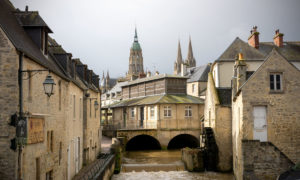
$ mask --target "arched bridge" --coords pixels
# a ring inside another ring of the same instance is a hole
[[[117,130],[117,137],[122,137],[125,139],[124,143],[126,150],[144,150],[167,149],[178,149],[186,147],[194,148],[199,147],[199,143],[200,129],[173,130],[169,130],[147,129],[135,129],[131,130],[125,129],[127,130]]]

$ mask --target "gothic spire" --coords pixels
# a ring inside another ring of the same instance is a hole
[[[138,42],[137,29],[135,26],[135,31],[134,42]]]
[[[106,79],[110,80],[108,79],[110,79],[109,74],[109,70],[107,70],[107,74]]]
[[[181,65],[182,61],[182,57],[181,48],[180,41],[178,41],[178,47],[177,60],[176,61],[178,65]]]
[[[191,37],[189,37],[189,41],[188,54],[187,59],[192,60],[194,58],[193,55],[192,45],[191,41]]]
[[[104,70],[103,72],[102,79],[105,79]]]

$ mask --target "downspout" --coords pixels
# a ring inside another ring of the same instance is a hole
[[[19,120],[23,118],[23,83],[22,79],[23,63],[23,52],[20,52],[19,55],[19,68],[18,73],[19,91]],[[18,180],[21,180],[22,174],[21,168],[22,156],[22,145],[19,144],[18,147]]]

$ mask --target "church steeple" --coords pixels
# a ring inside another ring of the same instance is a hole
[[[144,73],[143,65],[143,61],[142,50],[140,45],[138,41],[137,29],[135,27],[135,30],[134,41],[130,50],[129,65],[129,69],[127,75],[128,78],[130,79],[134,79],[140,75],[138,74]]]
[[[178,40],[178,47],[177,58],[174,65],[174,74],[180,74],[181,72],[181,67],[182,61],[183,63],[181,49],[180,40]]]
[[[135,26],[135,31],[134,42],[138,42],[137,30]]]
[[[196,62],[194,57],[193,56],[193,52],[192,48],[191,37],[189,37],[189,40],[188,53],[186,61],[186,63],[188,66],[189,67],[194,67],[196,66]]]

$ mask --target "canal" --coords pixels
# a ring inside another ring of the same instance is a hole
[[[150,150],[148,151],[128,151],[123,154],[122,167],[122,173],[115,175],[113,175],[112,180],[157,180],[161,179],[166,180],[178,180],[183,179],[187,180],[191,179],[200,180],[232,180],[234,179],[232,174],[227,174],[212,172],[192,173],[184,170],[184,165],[181,161],[181,154],[180,150]]]

